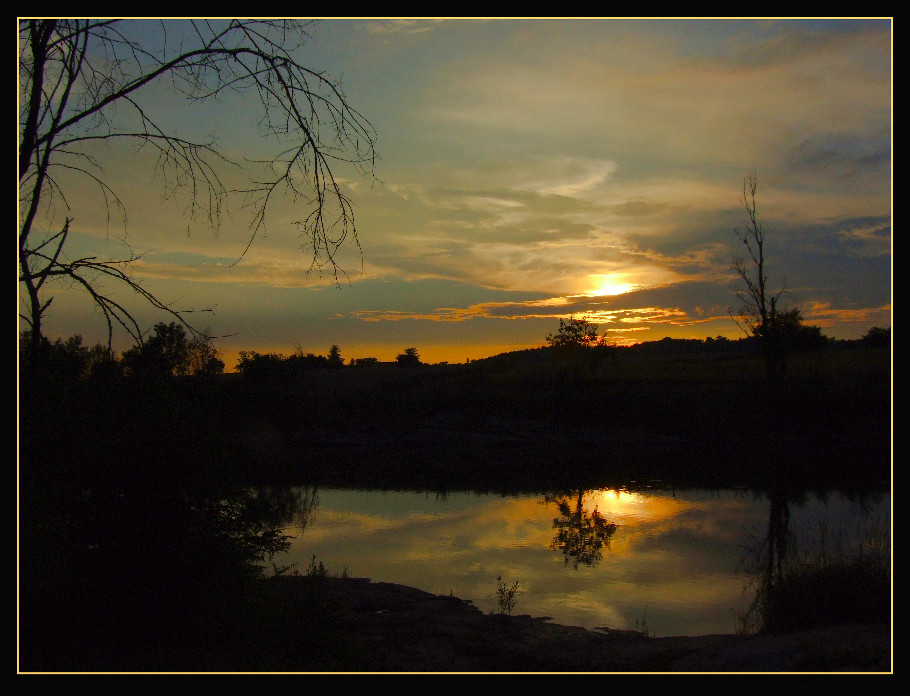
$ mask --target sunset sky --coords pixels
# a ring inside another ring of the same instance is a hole
[[[222,338],[215,342],[232,371],[238,350],[326,353],[336,343],[345,359],[373,356],[390,361],[406,347],[415,346],[425,362],[458,362],[540,345],[563,317],[589,317],[613,341],[743,335],[730,316],[736,284],[730,260],[740,247],[733,230],[748,223],[740,202],[745,174],[755,169],[759,216],[766,230],[769,282],[828,336],[857,339],[873,326],[891,327],[892,203],[892,28],[890,20],[658,20],[654,19],[424,20],[336,19],[318,23],[300,57],[305,64],[339,79],[350,102],[377,131],[375,181],[352,172],[340,172],[355,208],[360,249],[350,243],[338,259],[347,279],[312,273],[291,221],[306,216],[304,202],[278,201],[266,231],[236,266],[250,235],[246,210],[232,209],[216,235],[201,223],[188,226],[182,201],[163,201],[150,154],[125,146],[106,159],[105,175],[127,207],[127,239],[134,252],[145,254],[135,271],[149,289],[177,307],[214,308],[192,320]],[[271,145],[258,137],[256,104],[228,103],[193,110],[162,88],[154,104],[172,127],[217,136],[227,151],[250,156]],[[103,205],[87,184],[74,182],[71,196],[72,252],[122,254],[122,222],[107,223]],[[45,326],[50,337],[81,334],[89,344],[106,340],[105,326],[84,295],[60,287]],[[148,328],[167,318],[134,301],[130,305]],[[157,37],[158,24],[149,20],[133,29]]]

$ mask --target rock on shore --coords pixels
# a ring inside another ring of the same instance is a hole
[[[321,598],[337,607],[344,630],[354,637],[364,656],[363,665],[351,665],[357,671],[441,672],[891,672],[891,633],[888,626],[840,625],[781,635],[722,635],[652,638],[630,631],[596,631],[555,624],[544,618],[485,614],[467,601],[456,597],[433,594],[402,585],[372,581],[362,578],[319,578]],[[275,578],[281,592],[293,592],[314,579],[298,577]]]

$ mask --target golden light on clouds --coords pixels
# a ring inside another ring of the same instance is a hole
[[[734,299],[730,271],[736,227],[745,224],[740,203],[743,173],[757,169],[762,222],[769,233],[770,283],[785,287],[807,321],[834,338],[858,339],[872,326],[890,326],[891,204],[891,28],[889,20],[730,21],[504,20],[346,20],[320,22],[310,44],[314,66],[342,79],[347,95],[381,135],[380,155],[374,179],[342,167],[335,177],[356,208],[359,246],[352,241],[335,257],[346,276],[319,275],[295,225],[307,212],[305,201],[277,197],[266,225],[247,251],[251,224],[239,199],[213,235],[203,214],[188,220],[185,196],[162,202],[151,149],[136,152],[112,143],[99,161],[126,209],[106,211],[94,181],[62,171],[57,175],[72,210],[59,205],[52,222],[74,217],[71,234],[80,256],[145,254],[132,271],[174,301],[190,308],[216,306],[218,314],[205,316],[214,334],[233,337],[220,350],[292,350],[297,344],[320,354],[334,342],[353,355],[374,355],[390,361],[404,346],[415,345],[428,357],[457,361],[540,345],[561,319],[585,317],[614,343],[741,334],[727,312]],[[189,108],[173,109],[168,123],[177,132],[211,129],[233,156],[248,147],[258,157],[256,130],[241,117],[246,102],[238,97],[235,111],[213,111],[211,120],[197,118]],[[107,336],[88,302],[63,304],[65,287],[46,318],[51,337],[81,333],[88,345]],[[228,189],[239,190],[260,171],[250,162],[251,170],[218,169]],[[742,100],[744,84],[762,100]]]
[[[636,289],[640,286],[630,281],[621,274],[592,274],[588,276],[588,281],[593,285],[592,289],[584,294],[591,296],[610,296],[623,294]]]

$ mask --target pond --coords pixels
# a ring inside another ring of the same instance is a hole
[[[550,617],[559,624],[644,630],[655,636],[735,633],[756,594],[756,560],[772,535],[784,533],[787,544],[776,543],[789,554],[846,554],[874,535],[890,540],[890,494],[851,499],[839,493],[807,494],[772,500],[767,494],[745,490],[640,490],[608,489],[577,491],[560,495],[514,495],[299,488],[293,491],[303,508],[285,528],[294,538],[287,554],[274,560],[279,565],[292,564],[304,574],[314,561],[331,573],[413,586],[436,594],[451,594],[471,601],[485,613],[499,610],[497,587],[510,588],[518,582],[513,613]]]

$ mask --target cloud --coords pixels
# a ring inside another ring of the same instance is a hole
[[[361,328],[434,326],[468,331],[501,319],[527,327],[575,313],[601,317],[612,332],[652,337],[654,325],[670,332],[697,321],[719,328],[732,301],[730,262],[736,244],[733,229],[747,222],[739,202],[744,172],[755,166],[759,177],[759,212],[767,233],[772,283],[789,288],[792,302],[817,309],[819,321],[858,321],[863,312],[879,317],[891,294],[891,25],[890,21],[620,20],[558,20],[446,21],[402,19],[324,22],[325,46],[312,42],[314,65],[328,61],[380,134],[377,177],[372,186],[339,170],[339,180],[354,202],[361,247],[345,245],[337,260],[351,277],[345,293],[321,293],[335,278],[312,272],[295,225],[308,204],[281,199],[240,265],[226,267],[241,255],[251,235],[244,209],[234,209],[214,237],[199,219],[188,236],[184,199],[165,203],[144,174],[155,167],[148,153],[113,152],[107,172],[128,204],[130,244],[145,255],[136,272],[159,284],[229,287],[267,299],[272,324],[296,327],[299,316],[339,315]],[[72,197],[75,217],[72,240],[88,253],[112,247],[105,212],[85,185]],[[216,123],[231,151],[245,149],[249,135],[231,120]],[[622,295],[598,296],[599,285],[634,288]],[[211,126],[198,118],[193,129]]]
[[[354,310],[348,316],[366,322],[400,322],[404,321],[458,323],[481,319],[513,321],[518,320],[553,320],[583,317],[600,325],[602,334],[615,336],[651,330],[659,326],[686,327],[713,322],[730,322],[727,308],[731,297],[726,287],[717,284],[689,282],[661,287],[644,289],[613,296],[570,295],[518,300],[480,302],[461,307],[436,307],[430,310],[388,309]]]
[[[437,19],[398,19],[378,21],[371,21],[367,23],[367,31],[371,34],[383,34],[387,35],[400,34],[411,34],[422,33],[430,31],[446,21],[445,19],[435,18]]]
[[[581,158],[558,158],[547,163],[548,173],[547,179],[518,184],[517,188],[538,192],[546,195],[551,194],[562,196],[583,198],[587,194],[602,187],[616,171],[618,167],[615,161],[605,160],[592,160]]]
[[[884,176],[889,176],[892,152],[889,133],[884,132],[879,134],[861,135],[850,133],[839,134],[825,133],[812,133],[793,145],[785,155],[782,165],[783,171],[799,181],[810,182],[819,178],[825,180],[835,180],[851,186],[865,186],[868,179],[878,180]]]
[[[892,323],[891,304],[875,307],[867,307],[856,309],[833,308],[829,303],[810,303],[801,307],[801,313],[811,325],[815,325],[826,329],[833,327],[853,324],[861,327],[874,326],[886,328],[890,327]],[[855,337],[865,331],[860,331]]]

